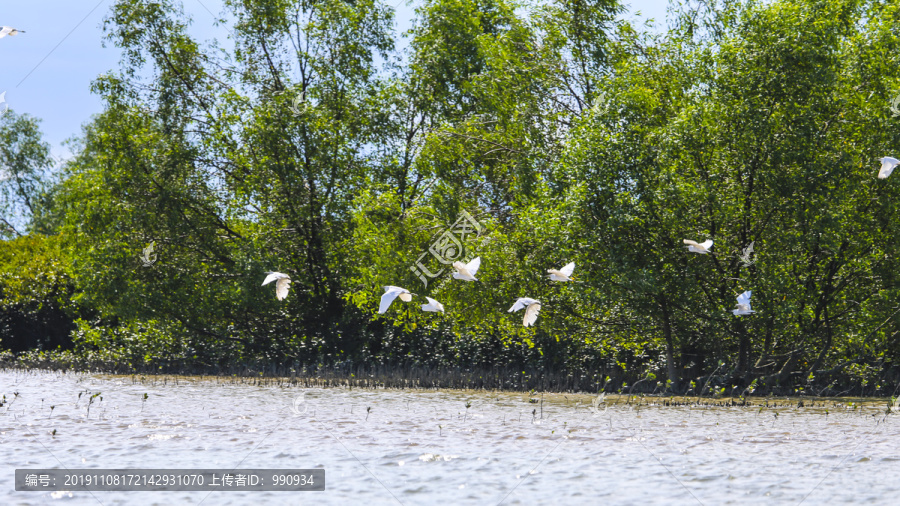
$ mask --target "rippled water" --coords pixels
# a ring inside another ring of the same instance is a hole
[[[780,407],[677,407],[625,404],[627,398],[607,398],[595,410],[588,395],[544,395],[542,404],[529,402],[529,394],[462,391],[383,391],[260,386],[204,379],[148,379],[136,383],[132,377],[0,371],[0,392],[9,401],[0,410],[0,442],[5,470],[0,475],[0,504],[301,504],[580,504],[800,504],[845,503],[896,504],[900,495],[900,415],[885,415],[885,401],[863,403],[851,410],[848,400],[798,408],[776,399]],[[324,492],[14,492],[14,468],[81,468],[325,468],[327,486]],[[99,395],[87,411],[89,396],[99,391]]]

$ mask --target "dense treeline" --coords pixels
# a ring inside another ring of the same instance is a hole
[[[877,179],[878,158],[900,154],[900,119],[891,110],[900,89],[900,4],[874,0],[714,1],[672,6],[667,32],[644,31],[623,19],[624,8],[615,0],[549,0],[532,4],[501,0],[424,0],[405,48],[398,51],[391,6],[372,0],[225,0],[233,48],[208,47],[189,37],[186,20],[174,1],[118,0],[105,21],[105,34],[124,54],[119,73],[99,76],[92,87],[107,103],[75,142],[75,156],[54,173],[34,118],[9,113],[0,119],[3,229],[0,257],[0,344],[15,351],[63,348],[133,369],[229,370],[237,366],[300,368],[320,366],[515,371],[534,377],[570,378],[556,385],[696,393],[706,384],[785,392],[890,394],[900,382],[899,178]],[[451,280],[444,261],[482,257],[477,283]],[[383,285],[402,285],[418,295],[412,303],[395,302],[384,316],[376,313]],[[521,313],[506,313],[516,298],[528,296],[543,302],[536,326],[523,328]],[[287,299],[275,300],[273,285],[259,286],[267,271],[286,272],[293,280]],[[574,261],[576,283],[552,283],[545,271]],[[734,317],[735,296],[751,289],[754,315]],[[714,239],[711,255],[690,254],[681,242]],[[444,303],[446,313],[422,313],[425,294]],[[146,266],[141,253],[152,242],[156,261]]]

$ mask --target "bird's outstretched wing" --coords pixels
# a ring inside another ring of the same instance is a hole
[[[393,301],[402,291],[396,287],[389,286],[385,286],[385,292],[382,296],[380,300],[379,313],[385,313]]]
[[[468,263],[465,267],[468,272],[474,277],[479,269],[481,264],[481,260],[480,257],[476,257]]]
[[[514,304],[508,311],[509,312],[515,312],[519,310],[520,310],[526,306],[525,300],[527,300],[524,298],[519,298]]]
[[[539,302],[535,302],[527,306],[523,320],[524,327],[532,326],[535,322],[538,316],[541,306]]]
[[[518,298],[515,304],[507,312],[514,312],[520,310],[525,307],[535,303],[540,303],[536,300],[531,298],[526,297]]]
[[[737,298],[738,305],[746,305],[749,310],[750,303],[750,299],[752,292],[753,291],[745,291],[744,293],[740,294]]]
[[[683,239],[683,243],[687,245],[696,246],[700,246],[700,244],[695,241],[686,239]]]
[[[444,308],[442,304],[437,301],[436,300],[426,296],[427,301],[428,299],[428,304],[422,305],[422,309],[425,311],[436,312],[443,312]]]
[[[282,300],[287,297],[290,286],[291,280],[287,278],[280,278],[276,283],[276,296],[278,300]]]
[[[286,275],[278,272],[267,272],[267,277],[263,280],[262,286],[282,278],[286,278]]]
[[[566,276],[566,277],[570,277],[574,271],[575,263],[571,262],[560,269],[560,272]]]
[[[709,249],[713,246],[713,241],[708,239],[709,240],[707,240],[700,244],[701,247],[708,250]]]
[[[885,157],[880,160],[882,163],[878,176],[879,179],[884,179],[890,176],[896,166],[900,164],[900,160],[890,157]]]

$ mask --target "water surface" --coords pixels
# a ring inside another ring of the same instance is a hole
[[[8,401],[0,410],[0,442],[4,464],[0,479],[0,504],[101,504],[105,505],[238,504],[463,504],[796,504],[848,503],[895,504],[900,494],[900,414],[885,415],[885,401],[820,401],[797,408],[797,400],[769,399],[769,408],[758,406],[764,399],[751,399],[752,407],[657,405],[666,399],[606,398],[595,407],[589,395],[538,395],[467,391],[417,391],[257,386],[240,379],[152,378],[0,370],[0,392]],[[325,468],[327,486],[325,492],[14,492],[15,468],[70,468]]]

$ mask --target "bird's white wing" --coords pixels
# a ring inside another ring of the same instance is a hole
[[[700,244],[695,241],[686,239],[683,239],[683,243],[687,245],[696,246],[700,246]]]
[[[387,311],[394,299],[404,291],[402,288],[391,286],[386,286],[383,288],[387,291],[381,297],[379,309],[378,313],[383,313]]]
[[[900,164],[900,160],[890,157],[885,157],[881,159],[882,165],[877,178],[884,179],[890,176],[896,166]]]
[[[407,291],[405,290],[399,294],[400,299],[405,302],[410,302],[412,299],[412,295]]]
[[[470,261],[465,267],[469,274],[474,277],[479,269],[481,264],[481,260],[480,257],[476,257],[476,258]]]
[[[457,279],[470,280],[468,281],[474,280],[474,273],[470,272],[467,265],[457,261],[451,265],[459,272],[453,273],[453,278]]]
[[[274,281],[282,278],[286,278],[287,276],[281,273],[277,272],[269,272],[268,275],[265,279],[262,284],[263,286]]]
[[[520,310],[526,306],[526,302],[524,302],[528,299],[523,298],[519,298],[514,304],[508,311],[509,312],[514,312]]]
[[[536,320],[541,307],[540,303],[535,302],[527,306],[523,320],[523,324],[527,327],[533,325]]]
[[[422,309],[425,311],[430,311],[435,312],[439,311],[443,313],[444,309],[443,305],[434,299],[426,296],[429,304],[422,305]]]
[[[566,277],[570,277],[574,271],[575,263],[571,262],[560,269],[560,272],[566,276]]]
[[[752,292],[753,291],[745,291],[744,293],[740,294],[737,298],[738,305],[745,305],[749,306],[750,304],[750,299]]]
[[[713,241],[708,239],[709,240],[707,240],[700,244],[701,247],[708,250],[710,248],[713,246]]]
[[[290,286],[291,280],[287,278],[279,278],[276,284],[276,295],[278,300],[282,300],[287,297]]]

